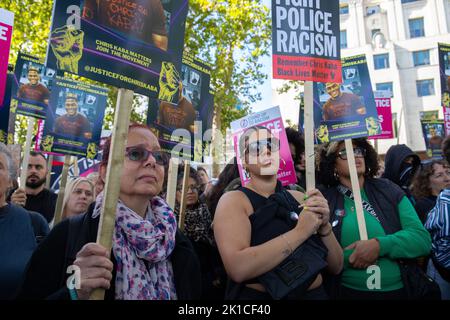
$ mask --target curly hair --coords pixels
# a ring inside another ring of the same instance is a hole
[[[335,174],[335,170],[337,155],[337,150],[344,141],[339,141],[326,144],[321,147],[316,155],[318,164],[318,183],[326,187],[332,187],[338,185],[339,181]],[[364,157],[366,169],[365,176],[371,178],[375,177],[379,169],[378,154],[369,142],[364,138],[352,139],[353,144],[357,147],[363,148],[366,152]]]
[[[426,163],[421,165],[420,169],[416,173],[412,182],[412,195],[417,199],[425,198],[432,195],[432,189],[430,183],[430,176],[434,175],[435,169],[434,164],[439,164],[446,168],[450,167],[447,161],[441,160],[435,159],[437,160],[432,160]]]
[[[450,162],[450,135],[446,137],[442,143],[442,149],[443,155],[449,164]],[[450,77],[449,78],[450,80]]]
[[[300,163],[301,155],[301,154],[305,152],[305,147],[304,138],[302,134],[298,131],[288,126],[285,130],[287,136],[288,142],[289,143],[294,145],[295,149],[295,154],[291,156],[293,156],[293,160],[295,164],[296,164]]]

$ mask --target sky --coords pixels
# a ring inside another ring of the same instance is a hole
[[[263,71],[268,77],[265,82],[261,87],[262,99],[258,101],[251,106],[254,112],[261,111],[268,108],[272,106],[272,87],[271,89],[272,70],[271,63],[272,57],[270,52],[270,55],[263,58],[262,62],[264,66],[264,70]],[[270,9],[271,7],[271,0],[264,0],[261,2]]]

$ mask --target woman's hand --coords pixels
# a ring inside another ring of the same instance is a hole
[[[102,246],[96,243],[87,243],[77,254],[74,264],[80,268],[80,276],[81,278],[80,289],[77,289],[78,298],[87,300],[93,290],[98,288],[109,289],[112,276],[113,264],[109,258],[109,252]]]
[[[315,234],[320,227],[322,223],[322,220],[320,215],[311,211],[307,210],[303,210],[300,214],[297,223],[296,228],[300,233],[304,234],[308,239],[311,235]]]
[[[350,255],[349,259],[349,263],[351,264],[353,268],[360,269],[368,268],[371,265],[375,264],[379,256],[380,248],[379,242],[375,239],[357,241],[345,248],[344,250],[354,249],[354,252]]]
[[[327,200],[323,196],[319,190],[315,189],[309,191],[304,195],[308,197],[300,206],[306,210],[311,211],[315,213],[320,215],[322,222],[321,227],[325,227],[328,224],[330,216],[330,212]]]

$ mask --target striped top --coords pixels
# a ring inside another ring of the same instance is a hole
[[[430,232],[432,239],[432,249],[434,257],[440,265],[446,268],[450,268],[450,190],[446,189],[441,192],[437,200],[434,208],[429,213],[424,227]]]

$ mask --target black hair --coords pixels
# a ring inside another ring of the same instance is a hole
[[[291,156],[293,156],[294,163],[296,164],[300,163],[301,155],[301,154],[305,152],[305,148],[304,137],[301,133],[293,128],[289,127],[288,127],[284,130],[286,131],[287,139],[289,144],[293,144],[295,148],[295,154]]]
[[[447,136],[442,143],[442,149],[443,155],[449,164],[450,162],[450,136]],[[450,77],[449,78],[450,80]]]
[[[47,160],[45,156],[42,152],[35,151],[31,150],[33,151],[30,151],[30,156],[36,157],[37,156],[41,156],[46,162]]]
[[[318,168],[318,182],[326,187],[331,187],[335,186],[339,184],[339,180],[335,175],[335,170],[337,155],[337,149],[332,152],[328,153],[329,148],[331,144],[323,145],[318,154],[318,159],[319,163]],[[379,169],[378,154],[370,143],[364,138],[352,139],[353,144],[357,147],[363,148],[365,151],[365,155],[364,157],[366,170],[365,177],[375,177]],[[339,145],[344,143],[342,140]]]
[[[207,199],[207,204],[212,217],[214,216],[217,205],[227,186],[235,179],[240,177],[236,157],[234,157],[224,168],[220,174],[217,182],[209,193]]]

